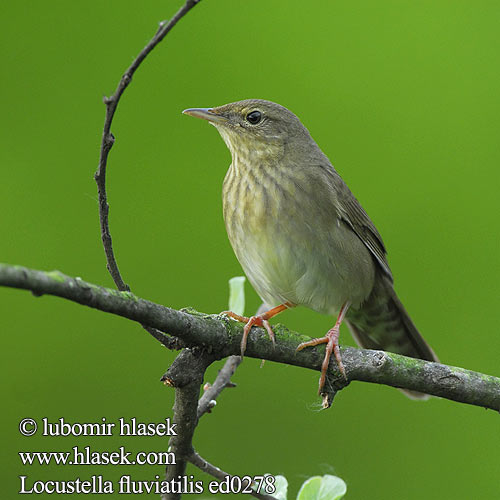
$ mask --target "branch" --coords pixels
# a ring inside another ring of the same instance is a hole
[[[185,475],[186,469],[186,461],[194,452],[192,441],[195,429],[198,423],[198,417],[197,412],[200,389],[206,369],[214,360],[215,356],[205,351],[185,349],[176,358],[163,378],[169,385],[176,388],[174,407],[173,420],[177,425],[177,435],[170,437],[169,448],[176,458],[176,463],[166,468],[166,481],[175,480]],[[162,496],[162,500],[177,500],[181,499],[181,493],[171,493]]]
[[[118,315],[161,330],[179,338],[189,346],[205,347],[217,359],[239,354],[243,325],[220,315],[205,315],[192,310],[178,311],[137,297],[129,292],[121,292],[91,284],[80,279],[67,276],[57,271],[43,272],[22,267],[0,264],[0,285],[30,290],[37,296],[48,294],[58,296],[106,312]],[[330,367],[330,380],[334,387],[332,391],[339,390],[355,380],[382,384],[421,392],[468,404],[480,406],[500,411],[500,379],[495,377],[456,367],[420,360],[385,352],[343,347],[341,351],[348,381],[344,381],[333,362]],[[274,327],[277,343],[274,349],[263,328],[253,328],[250,335],[246,356],[294,365],[319,371],[323,358],[323,347],[296,352],[297,345],[309,337],[289,330],[279,324]]]
[[[173,420],[181,423],[178,434],[170,439],[169,448],[177,458],[177,464],[167,467],[166,481],[185,475],[187,461],[219,480],[224,480],[228,474],[205,460],[194,449],[191,442],[200,417],[215,405],[215,400],[225,388],[232,385],[230,379],[241,362],[241,356],[230,356],[223,367],[219,372],[213,385],[209,387],[198,402],[199,390],[207,367],[216,359],[213,353],[197,349],[192,350],[186,349],[176,358],[171,366],[161,379],[169,386],[176,388]],[[253,491],[251,495],[262,500],[277,500],[273,497]],[[176,500],[180,499],[180,494],[163,495],[162,500]]]
[[[166,481],[170,481],[186,474],[186,462],[190,462],[204,472],[220,480],[224,480],[228,474],[205,460],[194,449],[192,443],[194,432],[200,417],[206,412],[210,410],[215,399],[230,382],[230,378],[242,360],[240,356],[230,356],[216,378],[214,385],[204,392],[203,396],[198,400],[199,391],[207,367],[216,359],[213,353],[198,349],[186,349],[178,355],[161,380],[170,386],[176,388],[173,419],[178,425],[177,435],[172,437],[169,442],[169,448],[174,454],[176,458],[176,464],[167,467]],[[163,495],[161,500],[179,500],[181,496],[180,492]],[[254,492],[250,495],[262,500],[276,500],[273,496]]]

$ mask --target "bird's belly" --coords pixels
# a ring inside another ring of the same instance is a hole
[[[279,197],[268,199],[263,203],[261,197],[255,195],[251,202],[241,203],[237,206],[227,207],[228,199],[224,199],[224,211],[228,235],[235,253],[249,280],[266,305],[272,306],[285,302],[290,302],[296,305],[303,305],[321,313],[336,314],[347,300],[356,308],[365,300],[373,288],[374,278],[374,262],[368,250],[354,232],[333,216],[326,229],[316,220],[314,211],[295,213]]]

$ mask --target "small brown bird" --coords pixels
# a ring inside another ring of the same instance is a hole
[[[264,326],[274,343],[274,335],[268,320],[285,309],[302,305],[319,312],[336,316],[336,323],[324,336],[298,345],[298,350],[323,343],[327,344],[318,391],[322,395],[331,353],[335,356],[340,372],[346,376],[338,342],[340,324],[345,321],[357,343],[364,348],[385,350],[425,360],[438,361],[436,356],[420,334],[394,291],[392,274],[386,258],[386,250],[380,234],[362,207],[298,118],[286,108],[270,101],[250,99],[211,108],[189,108],[182,113],[207,120],[217,128],[232,155],[232,161],[223,183],[223,211],[228,236],[237,257],[251,283],[267,307],[268,311],[249,318],[229,313],[234,319],[246,323],[241,346],[243,356],[251,326]],[[423,394],[405,391],[410,397],[425,398]]]

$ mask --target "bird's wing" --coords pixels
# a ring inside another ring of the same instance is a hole
[[[338,176],[340,183],[336,183],[337,189],[339,215],[344,222],[354,231],[364,244],[368,248],[379,264],[384,272],[392,282],[393,278],[386,256],[386,250],[381,236],[373,223],[363,208],[342,179]]]

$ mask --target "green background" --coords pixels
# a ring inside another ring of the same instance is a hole
[[[117,142],[111,153],[108,174],[111,230],[121,273],[137,295],[177,308],[188,306],[214,313],[227,308],[227,279],[242,272],[226,238],[221,211],[221,184],[231,157],[216,131],[203,122],[181,115],[182,108],[214,106],[245,98],[267,98],[291,108],[302,120],[373,219],[384,238],[399,295],[427,340],[445,363],[500,376],[499,359],[500,286],[498,203],[500,155],[500,4],[496,1],[335,1],[203,0],[172,32],[140,68],[119,107],[113,127]],[[172,15],[182,2],[82,1],[15,1],[3,6],[0,34],[2,51],[0,156],[2,168],[0,261],[47,270],[56,270],[110,287],[100,240],[94,176],[104,115],[103,94],[111,94],[124,70],[154,32],[159,21]],[[409,400],[392,388],[356,382],[338,396],[331,410],[320,412],[316,372],[246,358],[234,378],[238,388],[224,391],[214,411],[202,419],[193,441],[199,453],[231,474],[284,473],[290,482],[291,499],[307,476],[328,473],[340,475],[348,484],[348,499],[500,498],[499,414],[435,398],[425,404]],[[3,495],[15,496],[21,473],[35,479],[69,479],[101,474],[115,482],[123,473],[145,481],[162,472],[162,467],[22,467],[17,452],[21,450],[67,450],[76,445],[103,450],[166,450],[166,438],[74,438],[22,437],[16,428],[21,417],[64,419],[73,422],[115,421],[121,416],[156,422],[172,415],[173,392],[158,381],[174,358],[135,323],[52,297],[35,298],[27,292],[1,288],[0,295],[2,342],[2,464],[0,472]],[[281,323],[312,336],[321,335],[333,319],[299,308],[281,315]],[[247,312],[254,312],[260,301],[247,285]],[[354,344],[346,329],[340,342]],[[209,382],[216,376],[216,365],[206,374]],[[189,472],[207,481],[192,467]]]

